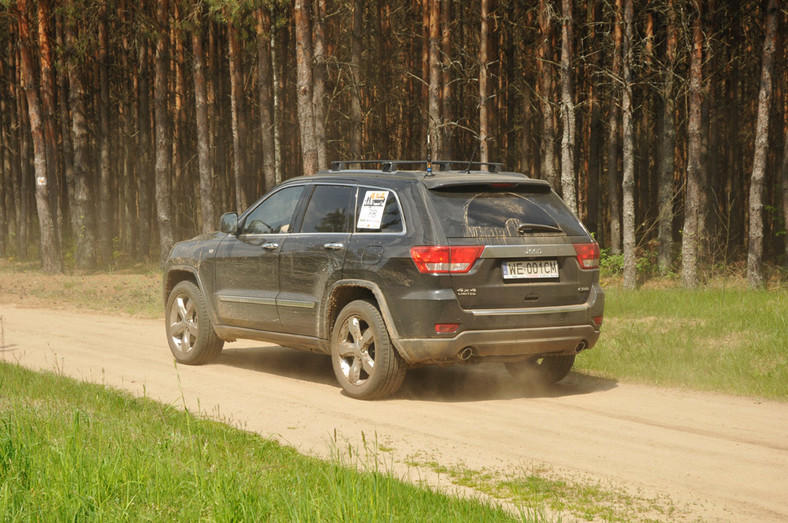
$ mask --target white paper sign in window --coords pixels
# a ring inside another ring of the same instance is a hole
[[[362,203],[357,224],[357,229],[379,229],[383,218],[385,206],[390,191],[371,191],[367,191]]]

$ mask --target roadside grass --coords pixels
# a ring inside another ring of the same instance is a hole
[[[462,465],[448,467],[433,461],[422,462],[414,460],[410,463],[415,466],[425,466],[448,478],[456,485],[471,488],[486,495],[512,503],[532,511],[543,511],[547,508],[554,513],[566,514],[578,520],[619,522],[638,521],[657,521],[682,519],[684,513],[669,499],[664,497],[656,498],[632,494],[612,485],[604,485],[596,480],[560,477],[547,466],[514,469],[503,475],[491,471],[470,469]]]
[[[485,501],[452,497],[400,481],[376,467],[365,471],[336,462],[325,462],[298,454],[295,450],[225,424],[198,418],[185,411],[97,385],[82,383],[50,373],[39,373],[0,361],[0,506],[0,521],[164,520],[263,521],[403,521],[426,520],[451,521],[509,521],[527,518],[525,511],[519,518]]]
[[[580,355],[576,361],[576,369],[605,377],[657,385],[727,393],[786,401],[788,397],[788,286],[765,290],[750,290],[738,285],[730,287],[723,282],[702,289],[690,290],[674,287],[650,288],[628,291],[615,284],[605,286],[606,296],[605,321],[600,339],[595,348]]]

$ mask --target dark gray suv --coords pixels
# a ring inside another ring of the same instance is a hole
[[[225,341],[248,338],[331,355],[334,371],[343,390],[353,398],[370,399],[393,394],[401,385],[407,368],[423,365],[501,360],[514,377],[546,383],[558,382],[570,372],[576,354],[596,344],[602,323],[604,296],[598,280],[599,248],[587,231],[546,182],[500,169],[500,164],[460,164],[456,162],[356,161],[334,163],[331,170],[283,182],[239,216],[229,212],[221,218],[221,231],[176,244],[168,258],[163,282],[168,343],[177,361],[188,364],[206,363],[219,355]]]

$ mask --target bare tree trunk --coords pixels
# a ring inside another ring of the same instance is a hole
[[[312,64],[313,58],[308,4],[310,0],[295,0],[294,12],[296,41],[297,81],[298,105],[298,117],[301,141],[303,174],[311,175],[318,171],[318,163],[317,148],[315,136],[315,119],[313,107],[312,82]]]
[[[689,96],[689,112],[687,154],[687,175],[685,202],[685,212],[682,245],[682,280],[685,287],[695,287],[699,284],[697,261],[698,256],[700,195],[701,157],[702,97],[701,93],[702,85],[702,70],[704,35],[702,30],[703,0],[696,0],[696,15],[693,21],[693,43],[690,67]]]
[[[588,110],[590,114],[587,139],[588,149],[588,183],[586,225],[593,233],[599,234],[600,226],[599,211],[601,170],[602,124],[598,72],[600,60],[600,53],[591,51],[590,62],[590,90],[588,100]],[[595,49],[601,44],[601,40],[597,35],[596,25],[599,18],[599,10],[600,4],[598,0],[592,0],[588,5],[587,22],[591,49]]]
[[[228,36],[228,48],[230,71],[233,150],[234,159],[233,166],[233,172],[236,201],[236,209],[240,212],[246,209],[248,205],[244,181],[247,173],[247,165],[246,148],[243,141],[248,134],[248,127],[246,121],[244,102],[243,80],[241,71],[242,65],[242,60],[238,30],[235,22],[231,21],[227,24]]]
[[[441,133],[441,142],[442,150],[438,152],[443,158],[450,159],[453,157],[452,141],[454,120],[453,104],[451,80],[451,62],[452,58],[451,39],[451,12],[452,0],[442,0],[441,8],[441,68],[442,76],[441,80],[442,86],[441,96],[442,102],[442,120],[443,130]]]
[[[30,31],[30,23],[27,18],[27,14],[32,8],[28,0],[17,0],[17,9],[16,14],[19,30],[19,43],[21,78],[21,85],[26,95],[34,153],[34,169],[36,181],[35,195],[40,231],[40,240],[42,269],[46,272],[53,273],[62,272],[63,268],[61,251],[56,232],[56,226],[50,206],[49,189],[48,183],[45,132],[40,99],[36,82],[33,61],[33,54]]]
[[[547,180],[555,190],[558,190],[558,178],[555,166],[555,128],[551,98],[553,89],[552,62],[553,58],[552,43],[552,8],[550,0],[540,0],[539,13],[540,41],[537,54],[537,61],[539,69],[539,95],[542,113],[542,131],[540,151],[541,178]]]
[[[327,114],[325,94],[326,68],[325,20],[327,15],[326,0],[315,0],[314,9],[314,36],[313,101],[315,116],[315,135],[317,147],[318,165],[319,169],[327,169],[329,162],[327,150],[326,125]],[[270,69],[270,53],[269,56],[269,65]],[[270,19],[268,25],[270,26]]]
[[[168,110],[169,35],[169,0],[159,0],[156,7],[157,23],[157,35],[154,88],[154,108],[156,141],[155,190],[156,213],[159,232],[160,248],[159,261],[165,260],[174,242],[173,235],[171,204],[171,169],[172,151]]]
[[[124,129],[123,136],[124,148],[123,186],[124,196],[124,219],[126,230],[124,237],[124,250],[133,256],[137,251],[139,243],[139,220],[137,212],[137,205],[138,191],[136,182],[134,165],[137,157],[134,137],[136,133],[135,123],[137,120],[135,103],[131,99],[137,91],[137,76],[130,58],[132,51],[130,36],[127,31],[123,31],[121,61],[121,69],[126,72],[127,78],[125,85],[132,95],[125,98],[123,102]],[[128,18],[129,0],[124,0],[120,12],[122,26],[128,27],[131,22]]]
[[[755,141],[755,150],[750,187],[749,240],[747,271],[748,287],[753,288],[763,287],[764,281],[762,262],[763,258],[763,236],[764,232],[763,215],[763,191],[769,143],[769,116],[773,88],[772,83],[774,56],[778,31],[778,17],[780,13],[778,6],[778,0],[769,0],[766,15],[766,27],[763,50],[760,89]]]
[[[479,118],[479,134],[480,162],[489,162],[489,146],[487,141],[489,132],[488,91],[488,80],[489,74],[488,70],[489,22],[489,0],[481,0],[481,28],[480,37],[479,66],[479,99],[480,103]]]
[[[273,130],[272,101],[273,80],[272,75],[270,42],[271,34],[271,14],[266,8],[258,8],[255,12],[256,20],[258,60],[258,93],[260,109],[261,129],[261,142],[263,153],[263,169],[265,185],[265,191],[272,189],[276,184],[274,135]],[[323,143],[323,153],[325,157],[325,143]],[[318,147],[318,156],[320,159],[320,147]]]
[[[574,213],[578,214],[576,190],[575,153],[575,138],[576,132],[575,109],[573,95],[573,73],[572,69],[573,49],[573,0],[562,0],[562,25],[561,48],[561,114],[563,122],[563,131],[561,149],[562,153],[561,166],[561,183],[563,199]]]
[[[360,159],[362,155],[362,122],[363,116],[361,104],[362,52],[363,10],[362,0],[353,0],[353,18],[351,38],[352,39],[351,52],[351,76],[352,82],[350,115],[351,113],[350,153],[353,158]]]
[[[49,207],[52,213],[55,228],[52,233],[55,234],[58,245],[62,245],[62,233],[60,225],[60,214],[59,197],[57,139],[55,109],[55,96],[56,88],[53,52],[50,36],[50,25],[51,5],[50,0],[40,0],[38,4],[38,15],[37,19],[40,68],[41,117],[43,124]]]
[[[103,0],[100,6],[98,40],[99,47],[98,54],[100,81],[100,92],[99,115],[100,128],[99,145],[100,154],[99,169],[99,225],[98,229],[99,241],[97,252],[101,264],[108,265],[112,259],[112,241],[113,237],[111,197],[110,191],[112,184],[110,169],[110,142],[111,138],[109,116],[109,74],[108,51],[107,2]]]
[[[202,220],[202,232],[206,234],[216,229],[218,222],[214,195],[215,195],[210,154],[210,147],[207,94],[205,71],[205,55],[202,40],[203,34],[201,22],[191,32],[193,60],[193,77],[194,87],[197,143],[199,178],[199,189]],[[266,158],[271,152],[264,151]],[[201,14],[195,15],[202,19]]]
[[[623,43],[623,77],[622,106],[623,144],[623,229],[624,267],[623,284],[625,289],[633,290],[637,287],[636,272],[635,204],[634,197],[635,190],[634,167],[634,129],[632,111],[632,77],[631,73],[632,63],[633,23],[633,0],[625,0],[624,16],[625,28],[625,37]]]
[[[429,45],[429,81],[428,94],[429,130],[431,145],[431,158],[443,157],[443,130],[440,111],[441,80],[440,73],[441,62],[440,57],[440,0],[430,0]]]
[[[613,35],[614,41],[612,63],[612,91],[610,96],[611,102],[609,113],[609,133],[607,159],[607,185],[609,212],[610,232],[609,242],[611,253],[615,255],[621,254],[621,212],[618,191],[618,178],[619,118],[619,108],[616,101],[618,97],[618,87],[621,81],[622,11],[622,0],[616,0],[615,6]]]
[[[272,82],[273,112],[274,154],[274,162],[275,178],[276,184],[280,183],[282,179],[281,143],[280,134],[280,91],[278,69],[278,56],[276,40],[276,29],[272,26],[270,41],[271,43],[271,64]]]
[[[783,151],[781,174],[782,204],[783,216],[783,220],[788,228],[788,132],[785,132],[785,137]],[[788,234],[784,235],[785,253],[785,258],[783,264],[784,268],[788,269]]]
[[[677,18],[675,6],[676,0],[668,0],[667,11],[668,19],[665,58],[665,76],[662,91],[663,110],[662,115],[662,130],[659,141],[658,168],[658,203],[659,207],[658,222],[658,265],[660,274],[665,275],[670,271],[672,260],[672,248],[673,244],[672,235],[674,190],[673,185],[675,140],[676,140],[675,120],[674,82],[677,41]]]
[[[151,181],[153,168],[150,151],[152,147],[151,136],[150,111],[150,73],[149,48],[147,40],[144,36],[139,44],[138,55],[139,68],[138,83],[138,140],[137,149],[139,153],[138,169],[139,187],[139,248],[138,257],[140,261],[146,260],[150,257],[153,213],[153,194]]]

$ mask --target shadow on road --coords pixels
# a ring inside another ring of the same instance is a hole
[[[429,366],[409,370],[401,389],[390,399],[402,399],[432,402],[468,402],[525,398],[549,398],[588,394],[614,389],[618,385],[615,380],[595,377],[573,372],[558,384],[547,386],[539,386],[519,382],[510,376],[501,363],[479,363],[445,367]],[[277,346],[265,346],[245,348],[225,348],[215,363],[310,382],[333,386],[339,389],[332,368],[330,358],[326,355],[310,353]]]

